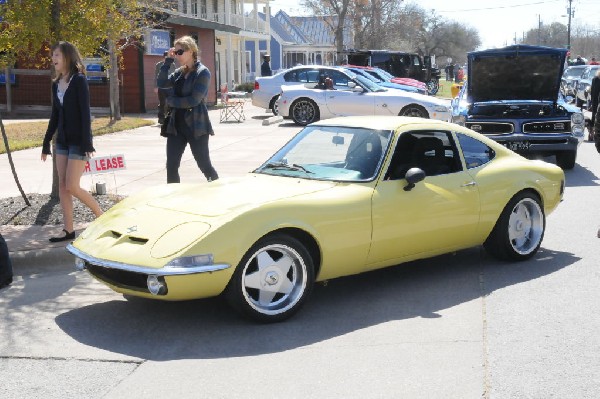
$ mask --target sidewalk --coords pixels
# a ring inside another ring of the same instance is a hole
[[[219,108],[208,111],[216,134],[210,138],[211,160],[221,178],[241,176],[257,167],[299,131],[299,127],[288,121],[263,126],[263,121],[273,117],[272,113],[253,106],[248,100],[244,109],[246,120],[241,123],[235,122],[219,123]],[[166,183],[165,150],[166,140],[159,135],[159,125],[153,125],[97,137],[94,141],[97,156],[124,154],[126,169],[111,173],[82,176],[81,186],[93,192],[97,182],[105,182],[108,194],[129,195],[150,186]],[[61,229],[56,226],[14,226],[2,225],[0,231],[6,240],[13,261],[16,275],[35,273],[38,269],[58,263],[72,262],[72,256],[64,249],[67,243],[49,243],[47,239]],[[12,156],[19,179],[25,193],[50,193],[52,181],[50,162],[43,163],[40,159],[41,148],[13,152]],[[6,153],[0,156],[0,198],[19,197],[20,193],[12,175]],[[206,184],[206,180],[199,170],[188,147],[182,158],[180,170],[182,182]],[[80,224],[75,226],[78,233],[85,228],[86,224]],[[150,118],[157,119],[151,114],[146,114]]]

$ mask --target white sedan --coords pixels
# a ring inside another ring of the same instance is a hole
[[[279,114],[285,118],[292,118],[296,124],[303,126],[319,120],[338,116],[367,115],[380,115],[409,116],[449,121],[451,116],[449,101],[416,93],[411,93],[398,90],[386,89],[368,80],[350,73],[340,80],[339,73],[332,76],[334,83],[333,89],[327,89],[322,85],[309,84],[301,86],[282,86],[280,96],[277,102]]]

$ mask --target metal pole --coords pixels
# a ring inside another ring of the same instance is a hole
[[[567,50],[570,50],[571,46],[571,28],[572,8],[572,0],[569,0],[568,15],[568,29],[567,46]]]

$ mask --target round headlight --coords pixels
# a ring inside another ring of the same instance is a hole
[[[576,112],[571,115],[571,120],[573,124],[580,124],[584,123],[584,117],[582,113],[580,112]]]

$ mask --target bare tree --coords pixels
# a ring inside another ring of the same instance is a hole
[[[26,195],[23,190],[16,172],[7,136],[5,130],[1,114],[0,115],[0,127],[2,136],[12,173],[18,188],[27,206],[31,206],[31,205]]]

